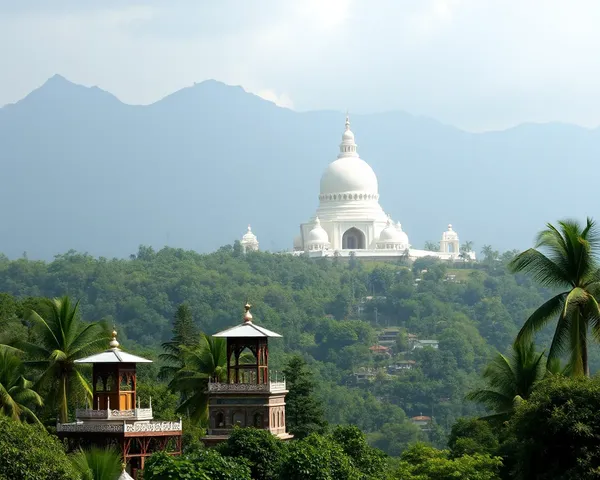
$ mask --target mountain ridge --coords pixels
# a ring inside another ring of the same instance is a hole
[[[148,105],[130,105],[98,87],[83,87],[57,75],[16,103],[0,108],[0,165],[10,179],[0,191],[0,204],[5,206],[0,225],[0,251],[14,258],[26,250],[33,258],[48,258],[72,248],[97,255],[123,257],[137,250],[137,245],[174,246],[207,252],[241,237],[250,222],[264,250],[290,249],[299,224],[315,214],[320,174],[337,155],[344,115],[333,111],[295,112],[253,94],[212,79],[187,87]],[[401,223],[415,246],[420,247],[426,240],[437,241],[448,223],[453,223],[463,240],[474,240],[478,248],[487,243],[501,249],[527,247],[544,223],[568,216],[593,215],[599,203],[590,193],[577,200],[568,195],[555,195],[549,185],[577,185],[582,168],[593,173],[600,146],[596,130],[569,124],[525,124],[503,131],[475,133],[402,111],[350,116],[361,156],[374,168],[379,180],[382,207]],[[63,217],[75,226],[73,234],[57,231],[52,220],[57,216]],[[578,170],[568,167],[577,158]]]

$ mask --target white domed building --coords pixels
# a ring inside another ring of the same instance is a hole
[[[349,118],[346,117],[345,129],[337,158],[326,169],[321,178],[320,185],[319,204],[315,216],[309,221],[300,225],[300,235],[294,239],[294,254],[306,254],[312,257],[337,256],[348,256],[352,253],[358,257],[407,257],[412,259],[428,256],[434,256],[448,260],[461,259],[458,235],[449,225],[448,231],[443,233],[439,251],[426,251],[411,248],[408,236],[399,223],[395,224],[379,204],[378,180],[372,168],[359,157],[354,135],[350,128]]]

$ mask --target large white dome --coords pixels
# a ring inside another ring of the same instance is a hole
[[[358,156],[354,135],[350,128],[350,122],[348,117],[346,117],[345,130],[342,136],[342,142],[340,145],[340,152],[337,159],[328,166],[321,178],[320,189],[321,199],[325,195],[329,195],[343,193],[367,194],[369,197],[378,195],[378,184],[376,175],[370,166]]]
[[[357,157],[345,157],[339,158],[328,166],[321,178],[320,187],[320,195],[351,192],[371,194],[378,195],[378,183],[377,178],[373,170],[365,161]]]

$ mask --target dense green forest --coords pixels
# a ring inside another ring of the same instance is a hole
[[[448,479],[557,478],[593,478],[600,464],[596,439],[600,431],[598,380],[589,378],[600,362],[596,340],[600,338],[600,271],[596,257],[598,242],[591,220],[583,228],[574,222],[560,223],[560,231],[550,225],[540,235],[535,249],[501,254],[485,245],[483,261],[448,263],[429,258],[393,263],[361,262],[352,257],[319,260],[258,252],[242,253],[238,243],[207,255],[169,248],[156,252],[145,246],[128,259],[103,259],[70,251],[51,262],[0,259],[0,343],[0,418],[7,436],[0,444],[0,459],[14,456],[14,443],[23,443],[24,457],[18,461],[0,461],[0,478],[14,476],[51,457],[59,459],[47,471],[31,478],[108,478],[119,469],[119,454],[111,451],[81,451],[67,456],[51,433],[55,420],[65,422],[86,398],[84,371],[72,362],[86,352],[103,350],[108,345],[109,327],[117,328],[123,348],[155,359],[153,364],[140,366],[138,396],[154,399],[154,416],[167,419],[184,414],[184,458],[154,455],[143,474],[147,479],[186,478],[285,479],[298,478]],[[287,425],[297,440],[282,444],[264,430],[240,429],[215,450],[207,451],[200,444],[204,422],[206,381],[222,373],[224,344],[210,334],[240,322],[245,301],[253,302],[254,321],[285,336],[271,343],[271,368],[288,379]],[[93,474],[103,463],[112,473],[107,477]]]
[[[332,424],[355,424],[368,434],[371,443],[396,456],[410,443],[421,439],[443,447],[451,425],[462,416],[478,414],[480,407],[464,400],[466,394],[480,383],[480,373],[495,352],[507,350],[527,316],[550,295],[525,276],[509,274],[506,266],[516,252],[501,254],[486,246],[486,256],[479,264],[455,265],[424,258],[410,265],[374,263],[337,259],[311,260],[306,258],[258,252],[242,254],[237,244],[206,255],[170,248],[157,252],[145,246],[128,259],[98,259],[74,252],[58,256],[51,262],[0,259],[0,291],[6,292],[0,303],[1,322],[18,321],[22,307],[36,297],[55,297],[67,294],[78,301],[85,321],[105,320],[116,327],[123,347],[157,360],[163,343],[171,338],[174,313],[181,303],[189,305],[198,330],[210,334],[241,322],[244,301],[251,300],[255,322],[281,333],[284,339],[272,342],[271,368],[281,370],[290,355],[301,354],[313,370],[316,394],[323,402],[327,421]],[[393,327],[401,329],[396,342],[386,353],[373,352],[368,348],[377,345],[380,331]],[[407,334],[439,341],[439,348],[409,349]],[[409,421],[410,416],[431,416],[433,425],[426,432]],[[415,362],[412,369],[393,371],[389,367],[409,359]],[[150,367],[147,378],[155,381],[160,362]],[[550,343],[543,335],[539,338],[541,345]]]

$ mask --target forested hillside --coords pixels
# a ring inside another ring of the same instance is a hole
[[[36,297],[53,297],[67,294],[80,301],[85,321],[105,319],[116,326],[123,347],[158,359],[161,343],[171,338],[174,312],[182,302],[189,305],[200,330],[209,334],[241,322],[243,306],[247,299],[253,304],[254,321],[283,334],[283,340],[273,342],[271,362],[279,370],[293,353],[302,355],[315,373],[316,394],[324,401],[327,420],[333,424],[356,424],[367,433],[372,443],[395,456],[410,442],[421,439],[445,446],[445,435],[458,417],[475,414],[480,407],[465,401],[465,394],[480,384],[480,372],[497,350],[506,351],[528,314],[549,296],[525,277],[508,273],[504,264],[514,256],[511,252],[500,256],[492,250],[485,262],[460,267],[423,258],[412,265],[350,262],[335,258],[316,261],[305,258],[256,252],[243,255],[237,244],[206,255],[170,248],[156,252],[145,246],[129,259],[104,259],[68,251],[51,262],[0,259],[0,311],[3,336],[22,333],[19,318]],[[408,419],[418,415],[433,417],[433,426],[422,430]],[[439,348],[415,348],[415,340],[438,340]],[[397,335],[388,350],[382,347],[382,331]],[[155,378],[160,361],[147,372],[147,379]],[[592,369],[598,368],[597,350],[591,351]],[[548,333],[536,337],[541,345],[549,345]]]

